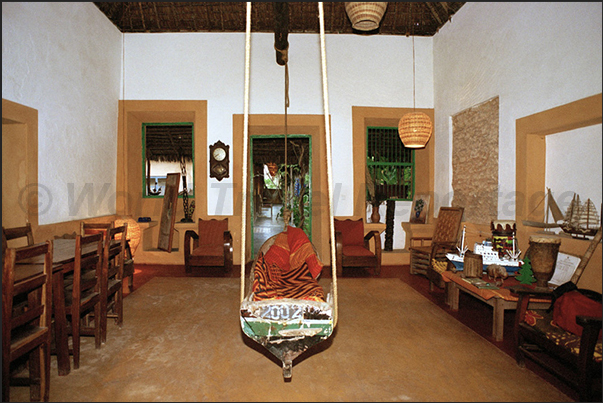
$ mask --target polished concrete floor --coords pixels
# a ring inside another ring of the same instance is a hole
[[[495,341],[492,336],[492,308],[484,303],[463,293],[460,294],[460,308],[457,312],[450,310],[446,303],[444,290],[436,288],[433,292],[429,290],[429,281],[423,275],[411,275],[408,266],[383,266],[379,278],[399,278],[434,303],[451,316],[480,335],[509,356],[514,357],[513,323],[514,319],[514,311],[505,311],[504,330],[504,341]],[[281,205],[274,205],[271,214],[269,209],[265,208],[255,217],[253,225],[254,237],[254,252],[258,249],[267,238],[283,230],[284,226],[282,218],[278,215]],[[143,265],[136,265],[134,291],[154,277],[187,277],[183,266]],[[538,366],[528,361],[527,367],[552,384],[565,394],[573,398],[578,399],[574,391]],[[230,273],[225,273],[219,268],[206,268],[193,271],[192,276],[209,277],[238,277],[240,273],[240,267],[236,265]],[[346,268],[343,277],[372,278],[376,277],[371,271],[361,268]],[[330,276],[330,268],[322,272],[325,277]],[[126,296],[130,290],[124,289]]]
[[[280,216],[281,204],[276,204],[269,207],[262,207],[259,213],[254,217],[253,226],[253,256],[264,242],[273,235],[275,235],[284,230],[284,222],[282,217]]]

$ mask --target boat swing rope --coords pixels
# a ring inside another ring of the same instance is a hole
[[[320,40],[321,62],[323,89],[323,102],[325,125],[325,136],[327,163],[328,206],[329,208],[329,222],[331,255],[332,283],[333,295],[333,327],[336,326],[338,318],[338,300],[336,248],[334,225],[334,216],[332,198],[333,193],[332,180],[332,160],[331,143],[330,114],[329,109],[328,86],[326,64],[325,37],[323,2],[318,2],[320,30]]]
[[[333,191],[332,182],[332,161],[330,120],[327,73],[326,68],[325,36],[323,2],[318,2],[320,33],[321,66],[323,90],[323,102],[325,125],[325,140],[327,163],[327,175],[330,239],[333,300],[333,327],[337,325],[338,313],[337,268],[336,258],[333,205],[332,200]],[[247,172],[248,168],[249,106],[250,51],[251,21],[251,2],[247,2],[246,13],[245,69],[244,97],[243,158],[243,182],[241,224],[241,242],[240,299],[242,303],[245,295],[246,230],[247,204],[247,191],[248,183]],[[285,68],[285,84],[286,88],[285,115],[285,141],[287,137],[287,108],[289,104],[288,91],[288,70],[286,61]],[[285,148],[285,163],[287,152]]]
[[[277,48],[276,50],[283,55],[283,59],[285,62],[285,75],[284,80],[285,84],[284,115],[285,128],[284,133],[284,154],[284,164],[285,170],[284,181],[284,205],[283,210],[284,230],[287,230],[287,226],[289,225],[291,218],[291,211],[289,208],[289,202],[288,179],[289,174],[288,161],[288,115],[287,113],[290,102],[289,95],[289,84],[288,59],[287,50],[282,51]]]

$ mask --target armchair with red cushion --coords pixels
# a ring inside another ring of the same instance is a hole
[[[199,219],[198,223],[198,233],[192,230],[186,230],[184,240],[185,269],[186,273],[191,273],[193,267],[224,267],[224,272],[228,272],[232,269],[233,263],[233,246],[232,235],[228,228],[228,218],[222,219],[213,219],[207,220]]]
[[[380,275],[382,250],[381,245],[381,238],[379,232],[374,230],[369,231],[365,236],[363,218],[355,220],[350,219],[342,220],[334,219],[335,232],[336,252],[337,275],[341,277],[344,267],[362,267],[374,269],[374,275]],[[374,245],[374,253],[369,247],[372,238]]]

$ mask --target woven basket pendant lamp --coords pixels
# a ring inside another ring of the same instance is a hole
[[[361,31],[371,31],[377,29],[387,7],[387,2],[345,2],[345,9],[354,29]]]
[[[433,125],[428,115],[422,112],[415,111],[415,66],[414,43],[414,35],[413,38],[413,111],[404,115],[400,120],[398,126],[399,137],[406,148],[424,148],[431,136],[433,129]]]

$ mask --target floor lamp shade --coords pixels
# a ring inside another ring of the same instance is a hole
[[[404,115],[399,121],[398,128],[399,136],[405,147],[410,148],[424,148],[431,136],[433,129],[433,125],[429,116],[422,112],[412,112]]]

